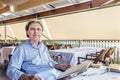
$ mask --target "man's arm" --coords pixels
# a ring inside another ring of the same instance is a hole
[[[25,55],[22,54],[20,49],[19,48],[15,49],[15,50],[10,60],[7,70],[7,76],[12,80],[18,80],[21,75],[24,74],[21,70],[21,66],[23,62],[23,56]]]

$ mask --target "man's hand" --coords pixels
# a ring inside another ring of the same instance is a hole
[[[59,70],[64,71],[72,66],[68,64],[56,64],[54,67]]]
[[[41,78],[37,76],[32,75],[22,74],[19,79],[20,80],[41,80]]]
[[[37,76],[33,76],[31,80],[43,80],[41,78]]]

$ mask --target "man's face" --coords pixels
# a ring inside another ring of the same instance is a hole
[[[31,23],[27,32],[27,35],[29,35],[30,40],[34,41],[39,40],[42,34],[42,28],[40,24],[38,23],[32,23],[32,25]]]

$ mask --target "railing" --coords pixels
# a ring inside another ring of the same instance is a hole
[[[50,42],[50,43],[53,42],[59,44],[68,45],[72,45],[72,47],[94,47],[107,48],[111,47],[116,46],[116,49],[113,55],[114,60],[115,62],[120,64],[120,40],[44,40],[42,41],[46,44]],[[25,41],[23,40],[19,40],[15,43],[19,43],[19,44]],[[2,43],[4,40],[1,40],[0,42]],[[63,45],[61,48],[65,48]],[[11,41],[8,41],[9,44]],[[14,42],[13,40],[12,44]]]
[[[116,49],[113,55],[113,58],[115,63],[119,63],[120,65],[120,40],[52,40],[53,42],[57,43],[66,44],[64,45],[69,44],[70,44],[74,47],[95,47],[106,48],[104,49],[111,47],[116,46]],[[43,42],[45,43],[51,41],[49,40],[44,40]]]

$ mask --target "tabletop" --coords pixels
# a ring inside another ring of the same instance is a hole
[[[102,66],[99,68],[93,68],[91,67],[87,69],[88,70],[76,76],[69,80],[120,80],[120,73],[116,72],[114,72],[106,71],[107,67],[106,66]]]
[[[51,50],[49,52],[51,57],[59,55],[60,55],[63,57],[61,58],[62,62],[70,63],[68,64],[72,65],[77,65],[78,61],[78,57],[86,57],[86,54],[95,53],[101,50],[101,48],[89,47],[81,47],[79,48],[75,48],[65,49]]]

